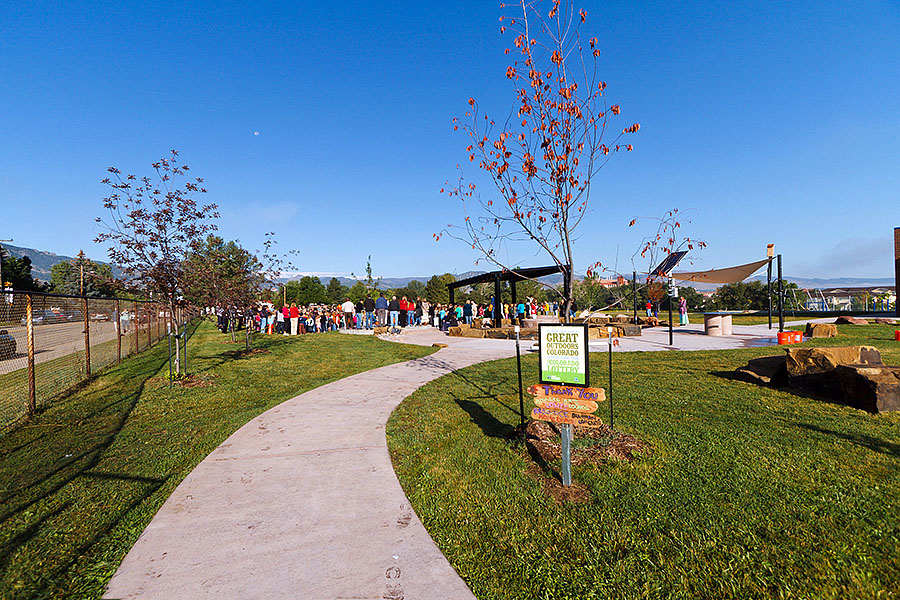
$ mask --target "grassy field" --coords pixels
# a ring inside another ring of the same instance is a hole
[[[472,367],[427,384],[399,406],[388,424],[388,440],[397,473],[415,509],[440,548],[481,600],[500,598],[581,599],[602,598],[900,598],[900,413],[872,415],[839,404],[737,381],[729,374],[749,358],[780,353],[778,348],[706,352],[616,353],[613,392],[616,427],[653,445],[638,461],[574,466],[574,479],[588,490],[589,502],[560,504],[543,489],[558,474],[559,463],[538,467],[527,452],[506,438],[518,422],[515,360],[504,360]],[[892,342],[894,326],[840,326],[841,337],[816,343],[823,345],[873,344],[881,349],[886,363],[900,365],[900,342]],[[607,382],[606,356],[593,355],[592,382]],[[537,382],[536,357],[523,359],[524,385]],[[609,406],[604,402],[597,414],[607,421]]]
[[[245,356],[234,352],[244,346],[222,343],[227,339],[206,322],[193,328],[189,346],[191,371],[212,386],[169,389],[161,379],[168,370],[164,343],[105,371],[82,389],[51,404],[29,422],[0,438],[0,598],[97,598],[134,541],[175,487],[206,455],[243,424],[269,408],[300,393],[351,374],[429,354],[434,349],[383,342],[375,338],[334,333],[295,337],[257,336],[255,346],[269,352]]]

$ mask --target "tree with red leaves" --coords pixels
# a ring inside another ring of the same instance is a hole
[[[462,200],[465,216],[462,226],[451,226],[435,236],[436,240],[445,234],[470,244],[485,259],[504,270],[510,268],[500,250],[509,243],[523,241],[534,242],[564,272],[564,281],[559,293],[568,317],[573,301],[574,233],[586,214],[593,178],[616,152],[633,150],[631,144],[620,143],[622,136],[639,131],[637,122],[618,129],[612,124],[621,111],[618,104],[609,104],[605,95],[606,83],[599,78],[597,61],[600,55],[595,36],[585,41],[580,31],[586,20],[585,10],[576,11],[569,1],[555,0],[549,2],[521,0],[518,4],[501,5],[516,15],[501,17],[501,33],[514,35],[514,49],[506,49],[517,57],[505,72],[514,87],[516,98],[511,112],[501,126],[480,111],[473,97],[464,123],[454,118],[454,129],[462,128],[469,135],[468,158],[489,174],[495,188],[491,198],[482,198],[473,182],[465,182],[461,170],[457,183],[440,190]]]
[[[134,175],[124,175],[115,167],[107,168],[111,176],[101,180],[113,190],[102,202],[108,213],[108,220],[97,216],[96,221],[103,230],[94,240],[98,243],[109,242],[108,253],[111,262],[121,268],[130,282],[148,291],[159,293],[167,301],[177,335],[180,331],[175,309],[179,295],[186,289],[184,262],[194,245],[200,243],[208,233],[218,228],[211,220],[219,217],[216,204],[199,205],[194,197],[207,193],[202,178],[186,179],[189,167],[179,162],[177,150],[172,150],[170,156],[151,164],[156,176],[138,178]],[[180,365],[180,357],[176,356],[176,366]]]

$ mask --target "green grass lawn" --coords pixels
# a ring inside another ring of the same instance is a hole
[[[191,327],[189,368],[215,384],[209,387],[169,388],[160,379],[168,372],[165,343],[106,370],[82,389],[51,404],[23,426],[0,437],[0,598],[97,598],[129,548],[174,488],[205,456],[242,425],[269,408],[300,393],[351,374],[429,354],[434,349],[383,342],[371,336],[353,336],[334,333],[294,337],[256,336],[255,346],[270,352],[243,357],[226,354],[244,346],[222,343],[228,339],[207,322]]]
[[[426,385],[399,406],[388,423],[388,440],[397,474],[416,511],[442,551],[480,599],[699,598],[900,598],[900,413],[872,415],[838,404],[757,386],[730,378],[728,374],[751,358],[782,352],[775,347],[729,351],[616,353],[613,397],[616,427],[651,444],[654,450],[635,461],[573,467],[574,479],[590,491],[588,503],[558,503],[543,490],[544,480],[557,475],[559,464],[537,469],[527,452],[505,439],[519,419],[514,358],[471,367]],[[813,342],[822,345],[872,344],[880,348],[886,363],[900,365],[900,342],[892,342],[894,326],[839,326],[840,338]],[[606,355],[594,354],[591,382],[607,387]],[[537,382],[537,360],[532,354],[523,360],[524,386]],[[603,402],[597,414],[607,421],[609,405]]]

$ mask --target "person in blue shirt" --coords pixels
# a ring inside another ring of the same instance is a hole
[[[377,326],[383,327],[387,325],[387,321],[388,303],[384,296],[383,292],[381,292],[375,302],[375,308],[377,316]]]

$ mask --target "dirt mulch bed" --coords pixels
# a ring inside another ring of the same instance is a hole
[[[526,443],[529,453],[538,460],[528,468],[527,473],[542,482],[545,492],[560,502],[588,502],[591,498],[590,490],[578,482],[573,480],[572,487],[565,487],[557,477],[547,477],[546,466],[552,463],[558,464],[561,459],[560,431],[551,423],[533,419],[526,426]],[[607,425],[598,428],[574,427],[575,438],[582,438],[577,447],[571,448],[572,465],[595,464],[604,464],[610,461],[632,461],[653,450],[650,445],[628,434],[614,430]],[[584,446],[585,438],[591,441]],[[539,462],[543,462],[546,467],[542,468]]]

